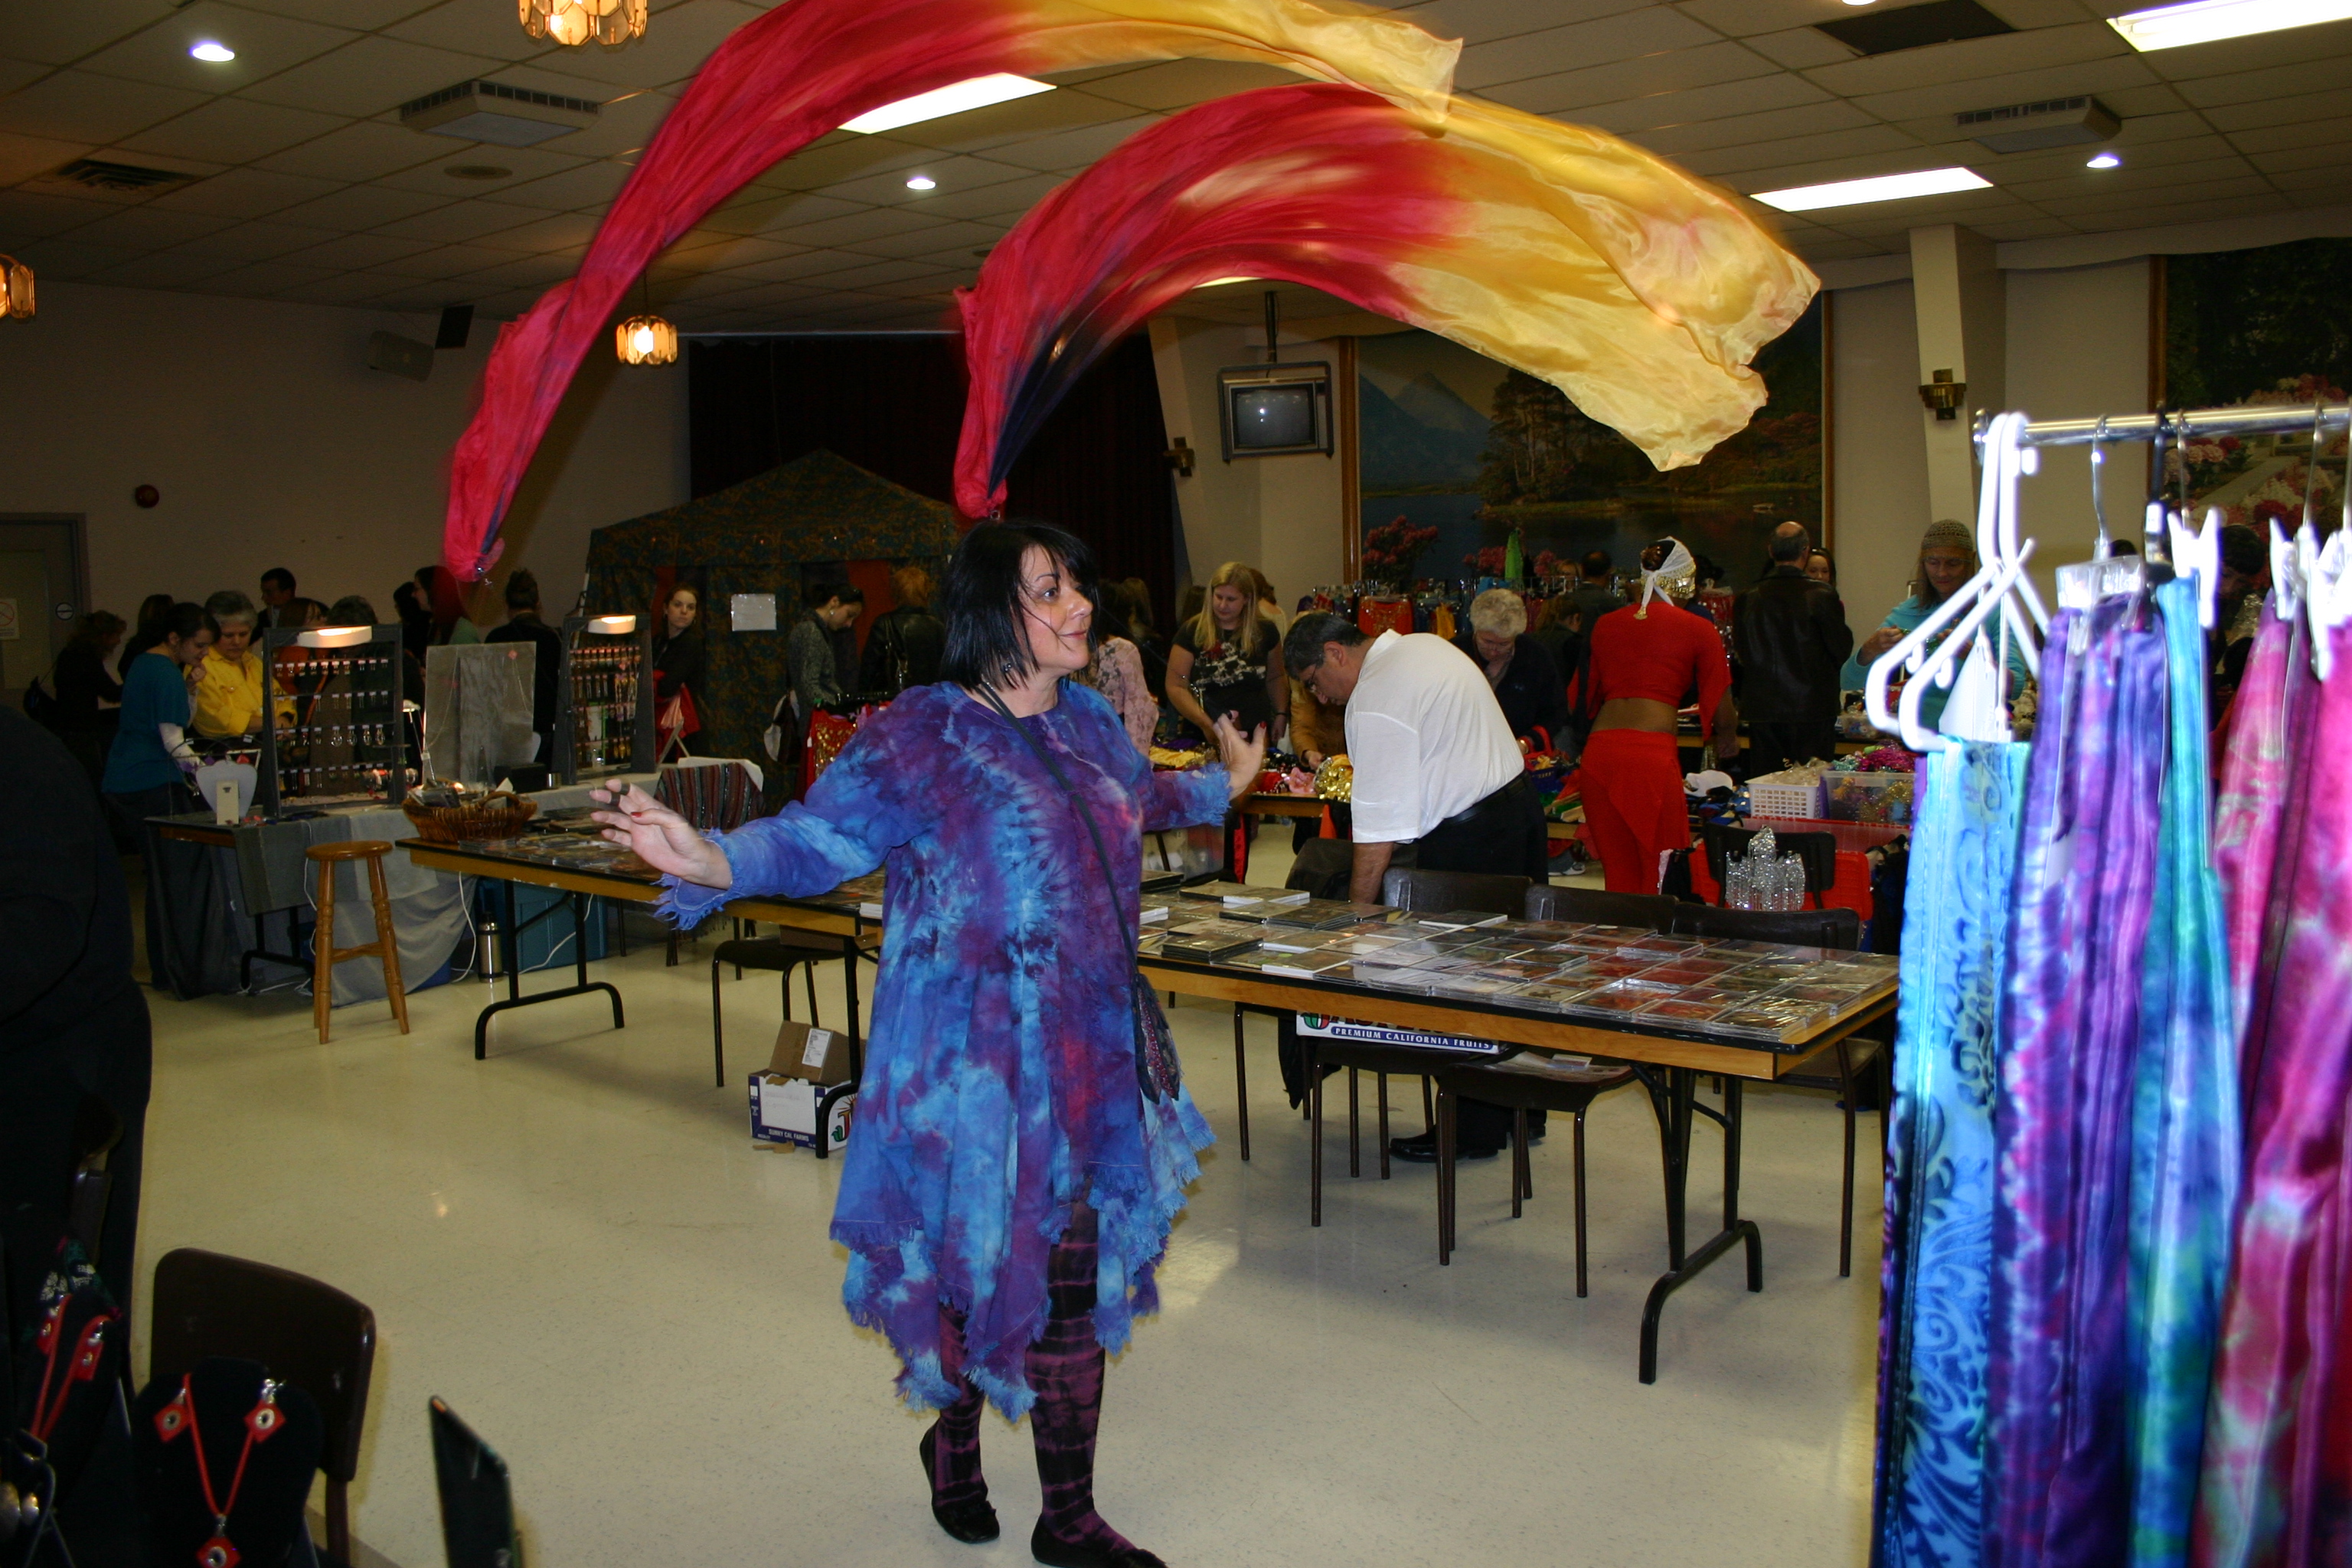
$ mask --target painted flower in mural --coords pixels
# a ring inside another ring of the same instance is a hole
[[[2305,374],[2297,377],[2278,379],[2272,390],[2255,393],[2244,400],[2247,405],[2289,405],[2344,401],[2347,395],[2323,375]]]
[[[1496,544],[1463,555],[1462,563],[1475,577],[1503,577],[1506,568],[1506,547]]]
[[[2166,454],[2166,481],[2168,486],[2179,486],[2185,471],[2191,494],[2200,494],[2221,485],[2246,468],[2250,450],[2237,437],[2225,436],[2218,438],[2193,439],[2182,447],[2168,447]]]
[[[1423,552],[1436,538],[1439,531],[1433,526],[1414,527],[1402,515],[1386,524],[1369,531],[1364,538],[1361,554],[1362,569],[1368,577],[1401,590],[1412,580],[1414,564]]]
[[[1548,549],[1539,552],[1536,558],[1534,574],[1538,581],[1567,575],[1568,564],[1555,552]]]

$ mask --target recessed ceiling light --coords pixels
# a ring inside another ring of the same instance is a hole
[[[2108,169],[2119,166],[2122,161],[2119,155],[2111,152],[2104,152],[2095,155],[2087,161],[2086,167],[2093,169]]]
[[[1753,194],[1752,199],[1783,211],[1799,212],[1990,187],[1990,183],[1966,168],[1957,166]]]
[[[875,133],[1052,90],[1054,85],[1006,73],[996,73],[966,80],[882,106],[843,124],[842,129],[862,133]]]
[[[936,188],[937,183],[932,177],[923,174],[918,174],[910,177],[905,182],[906,187],[910,190],[919,192],[927,192]]]
[[[448,178],[468,181],[495,181],[510,177],[513,173],[512,169],[496,165],[474,163],[446,165],[443,171]]]
[[[1851,6],[1857,6],[1869,5],[1874,3],[1874,0],[1843,0],[1843,3]]]
[[[192,46],[188,51],[191,56],[199,60],[214,63],[224,63],[234,60],[236,57],[233,49],[216,41],[202,40]]]
[[[2315,25],[2352,18],[2352,0],[2193,0],[2189,3],[2159,6],[2109,18],[2109,25],[2137,50],[2149,51]]]

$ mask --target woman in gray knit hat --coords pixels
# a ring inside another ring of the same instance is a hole
[[[1841,682],[1847,690],[1863,689],[1870,665],[1918,626],[1978,571],[1979,563],[1971,530],[1958,521],[1944,518],[1930,524],[1922,536],[1910,596],[1889,610],[1882,626],[1862,641],[1842,668]],[[1937,728],[1948,689],[1927,690],[1919,703],[1921,722],[1930,728]],[[2009,690],[2012,701],[2030,674],[2016,647],[2008,650]]]

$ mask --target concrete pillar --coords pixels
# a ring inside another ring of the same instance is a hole
[[[1992,242],[1959,225],[1944,225],[1910,231],[1920,384],[1931,383],[1939,370],[1967,388],[1957,416],[1944,421],[1924,406],[1918,411],[1927,455],[1930,515],[1974,523],[1976,461],[1971,441],[1972,416],[1978,409],[1999,411],[2006,407],[2005,289]]]

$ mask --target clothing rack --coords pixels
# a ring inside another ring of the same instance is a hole
[[[2039,447],[2117,444],[2138,441],[2182,440],[2191,437],[2343,430],[2352,426],[2352,402],[2332,410],[2326,405],[2242,405],[2195,410],[2159,410],[2154,413],[2030,422],[2018,433],[2019,445]],[[1974,422],[1973,437],[1979,448],[1985,440],[1991,415],[1980,410]]]

